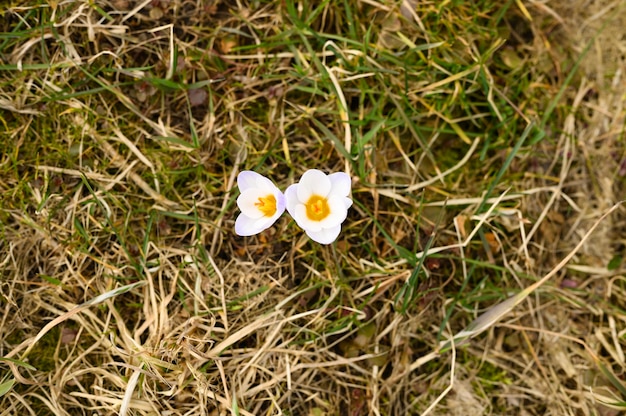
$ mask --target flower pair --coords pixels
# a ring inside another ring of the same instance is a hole
[[[255,172],[249,171],[243,171],[238,175],[237,182],[241,193],[237,200],[237,204],[241,211],[235,223],[235,232],[242,237],[257,234],[271,226],[283,213],[286,209],[296,222],[306,233],[313,240],[321,244],[329,244],[336,240],[341,230],[341,225],[346,218],[348,210],[353,203],[349,197],[351,189],[351,181],[349,175],[342,173],[335,173],[328,175],[316,169],[311,169],[303,174],[299,183],[290,185],[283,194],[269,179]]]

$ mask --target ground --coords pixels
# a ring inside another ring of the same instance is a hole
[[[46,415],[617,415],[625,407],[626,281],[624,277],[626,160],[626,2],[618,0],[527,1],[345,1],[11,0],[0,16],[0,414]],[[310,239],[287,214],[258,236],[236,236],[238,173],[249,169],[268,177],[283,191],[309,169],[350,174],[353,204],[336,242],[325,246]]]

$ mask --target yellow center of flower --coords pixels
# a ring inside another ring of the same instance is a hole
[[[254,205],[267,217],[271,217],[277,212],[276,205],[276,197],[272,194],[263,197],[259,197],[257,203],[256,201]]]
[[[318,195],[312,195],[306,203],[305,205],[306,209],[306,214],[308,218],[313,221],[320,221],[327,217],[330,213],[330,208],[327,199]]]

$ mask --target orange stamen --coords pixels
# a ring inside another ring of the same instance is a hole
[[[277,208],[276,207],[276,199],[274,195],[270,194],[263,197],[259,197],[257,202],[254,205],[265,215],[263,216],[269,217],[273,216],[276,212]]]
[[[330,213],[330,208],[327,199],[318,195],[312,195],[309,199],[305,205],[306,209],[306,214],[309,219],[313,221],[320,221],[327,217]]]

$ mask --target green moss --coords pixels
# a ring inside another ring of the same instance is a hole
[[[54,327],[39,340],[34,346],[28,356],[31,365],[32,365],[38,370],[36,371],[45,373],[54,371],[58,364],[55,360],[55,353],[59,342],[60,330],[58,327]]]

